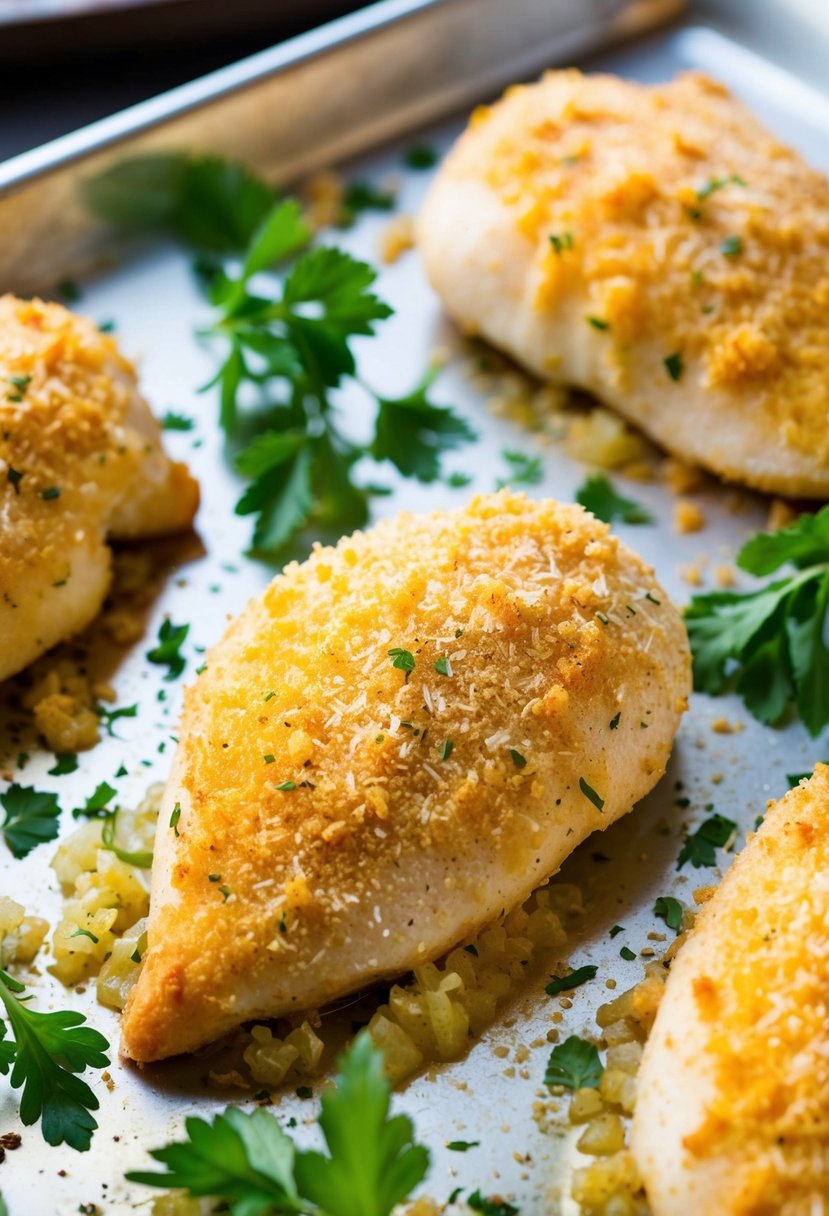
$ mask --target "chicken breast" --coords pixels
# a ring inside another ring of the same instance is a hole
[[[20,300],[8,295],[0,297],[0,680],[14,674],[51,647],[84,628],[100,611],[110,583],[110,554],[106,539],[131,539],[175,531],[190,525],[198,505],[198,487],[184,465],[171,462],[162,450],[159,427],[139,393],[133,366],[119,354],[116,344],[89,321],[71,314],[59,304]]]
[[[244,1021],[311,1008],[437,957],[528,896],[586,836],[624,815],[662,775],[689,689],[689,653],[683,623],[645,563],[583,509],[505,492],[476,498],[466,510],[421,516],[403,514],[288,567],[232,624],[186,699],[178,752],[161,810],[154,862],[147,952],[122,1021],[124,1053],[146,1062],[194,1049]]]
[[[631,1143],[654,1216],[809,1216],[826,1211],[829,1200],[829,811],[829,766],[818,765],[813,776],[775,804],[700,914],[692,934],[675,960],[641,1066]]]
[[[467,331],[485,337],[540,376],[588,390],[631,420],[672,453],[736,482],[784,495],[829,498],[829,191],[829,183],[763,128],[720,84],[699,74],[684,74],[668,84],[644,85],[607,76],[584,76],[575,70],[551,72],[536,84],[511,88],[497,105],[479,109],[442,166],[418,219],[418,241],[428,275],[452,317]]]

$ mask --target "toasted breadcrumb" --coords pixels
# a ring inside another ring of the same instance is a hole
[[[684,534],[698,532],[704,528],[706,522],[704,513],[700,507],[696,504],[681,498],[674,506],[674,528],[677,533]]]
[[[414,221],[412,216],[407,214],[398,214],[386,224],[380,235],[379,246],[380,259],[387,265],[395,263],[402,254],[414,247]]]

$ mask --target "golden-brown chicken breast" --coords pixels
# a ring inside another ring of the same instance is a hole
[[[829,183],[779,143],[720,85],[702,75],[686,74],[667,84],[643,85],[614,78],[558,70],[532,85],[513,87],[497,105],[478,110],[437,176],[419,219],[418,240],[428,274],[449,312],[468,332],[479,333],[542,377],[584,388],[619,410],[667,449],[728,479],[780,494],[829,498]]]
[[[14,674],[46,650],[84,628],[100,610],[110,582],[110,555],[106,538],[129,539],[174,531],[190,525],[198,504],[198,487],[184,465],[170,462],[162,450],[159,427],[139,393],[134,368],[119,353],[115,342],[84,318],[75,317],[59,304],[20,300],[8,295],[0,297],[0,680]]]
[[[430,960],[526,898],[590,832],[610,826],[655,784],[664,769],[689,688],[689,654],[683,623],[645,563],[583,509],[506,493],[477,497],[465,511],[397,516],[289,567],[239,617],[207,658],[207,668],[187,694],[178,753],[162,806],[153,869],[148,951],[122,1020],[126,1055],[143,1062],[193,1049],[248,1019],[305,1010]]]
[[[812,778],[774,805],[698,918],[695,928],[675,960],[640,1069],[632,1145],[654,1216],[810,1216],[827,1211],[829,1197],[829,766],[818,765]]]

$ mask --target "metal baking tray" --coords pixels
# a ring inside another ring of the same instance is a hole
[[[188,672],[198,665],[197,648],[210,645],[271,572],[244,557],[249,523],[232,514],[239,488],[224,459],[214,400],[196,393],[213,372],[213,359],[192,337],[204,309],[184,251],[162,244],[130,252],[86,214],[79,200],[84,179],[117,157],[155,148],[207,148],[241,157],[283,182],[324,164],[380,184],[392,173],[400,180],[398,211],[415,212],[430,174],[404,171],[402,152],[413,137],[446,148],[464,119],[445,116],[548,64],[574,60],[644,80],[664,79],[684,68],[703,68],[730,84],[767,123],[823,170],[829,170],[829,100],[714,30],[680,25],[587,59],[598,40],[637,32],[676,9],[673,4],[529,0],[393,0],[0,167],[0,284],[5,289],[46,288],[68,274],[96,272],[77,307],[100,321],[114,319],[122,347],[139,360],[144,390],[158,412],[174,408],[198,419],[195,432],[167,435],[169,450],[190,462],[204,489],[197,528],[206,551],[193,544],[151,609],[146,636],[152,639],[165,613],[191,623]],[[568,958],[598,965],[598,978],[575,993],[568,1010],[532,985],[463,1059],[414,1079],[397,1098],[433,1152],[426,1192],[441,1201],[459,1185],[509,1197],[523,1213],[572,1213],[566,1178],[577,1156],[572,1135],[545,1132],[532,1116],[549,1051],[531,1049],[524,1078],[503,1076],[517,1047],[545,1038],[551,1011],[562,1011],[561,1033],[590,1033],[609,978],[622,990],[641,978],[641,963],[620,960],[619,946],[647,948],[655,896],[673,893],[689,904],[693,887],[712,880],[712,871],[675,871],[683,830],[699,821],[708,802],[740,824],[739,844],[768,799],[786,790],[786,772],[808,769],[823,753],[797,723],[777,732],[760,726],[733,699],[696,697],[679,734],[668,773],[650,797],[607,833],[586,843],[564,866],[560,877],[583,887],[589,908],[572,928]],[[146,1150],[176,1136],[185,1113],[215,1113],[228,1099],[199,1083],[208,1064],[156,1066],[141,1073],[114,1060],[111,1092],[93,1076],[102,1111],[89,1154],[46,1147],[37,1128],[23,1129],[23,1146],[0,1167],[0,1186],[12,1216],[66,1216],[93,1202],[101,1214],[147,1210],[148,1191],[123,1183],[124,1171],[147,1166]],[[0,726],[0,773],[57,793],[67,813],[124,764],[128,775],[115,781],[121,805],[136,806],[151,782],[165,778],[178,707],[174,684],[168,701],[159,703],[160,673],[145,662],[146,639],[125,656],[112,676],[122,706],[139,701],[140,713],[80,759],[75,775],[49,778],[52,760],[5,715]],[[704,532],[677,537],[671,530],[673,497],[659,482],[627,487],[660,521],[657,527],[619,527],[620,535],[653,562],[665,587],[681,603],[690,591],[679,570],[705,554],[704,577],[765,522],[769,504],[762,498],[711,483],[697,496],[708,521]],[[416,382],[436,346],[460,347],[412,252],[381,271],[378,289],[397,312],[363,351],[366,378],[391,395]],[[490,490],[503,471],[503,448],[532,449],[535,437],[489,412],[456,357],[441,374],[440,395],[474,423],[479,443],[454,455],[448,467],[476,472],[472,486],[463,490],[395,482],[393,497],[379,500],[381,513],[459,504],[474,490]],[[46,846],[21,863],[3,856],[0,889],[54,923],[61,907]],[[118,1019],[95,1003],[93,989],[70,997],[44,970],[35,988],[40,1007],[78,1006],[116,1044]],[[569,500],[586,472],[555,445],[542,450],[545,479],[530,492]],[[353,254],[373,260],[386,217],[368,216],[335,239]],[[288,1093],[279,1112],[298,1119],[297,1138],[307,1139],[312,1106]],[[17,1128],[16,1097],[0,1083],[0,1131]],[[363,424],[360,402],[344,395],[344,412],[357,432]],[[443,1146],[457,1136],[482,1143],[461,1156]],[[711,725],[720,717],[744,724],[738,734],[715,734]],[[618,922],[626,933],[611,942],[607,931]],[[24,769],[15,766],[20,751],[30,753]],[[676,782],[690,805],[678,808]]]

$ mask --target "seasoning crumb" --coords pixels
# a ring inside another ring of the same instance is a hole
[[[400,214],[391,219],[381,232],[379,244],[379,254],[382,261],[387,265],[395,263],[403,253],[414,247],[414,221],[412,216],[407,214]]]
[[[664,481],[675,494],[691,493],[699,489],[704,483],[705,478],[702,470],[695,466],[689,465],[675,457],[667,457],[662,463],[660,472]]]
[[[773,498],[770,504],[766,526],[767,531],[777,531],[788,525],[796,518],[798,513],[790,503],[778,498]]]
[[[704,513],[698,505],[685,499],[681,499],[676,502],[674,509],[674,528],[677,533],[684,534],[698,532],[704,528],[706,522]]]
[[[744,724],[740,721],[736,721],[732,723],[724,717],[717,717],[711,723],[711,729],[714,733],[721,734],[731,734],[740,733],[744,728]]]

